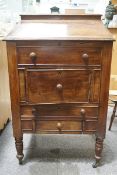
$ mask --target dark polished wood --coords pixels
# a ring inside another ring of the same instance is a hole
[[[101,15],[99,14],[92,14],[94,15],[90,14],[85,14],[81,15],[83,14],[78,15],[74,15],[66,14],[68,15],[64,14],[60,14],[54,15],[56,14],[52,15],[51,14],[37,15],[31,15],[21,14],[20,17],[21,15],[21,20],[72,20],[83,19],[87,19],[91,20],[92,19],[96,19],[101,20]]]
[[[77,46],[72,46],[72,42],[71,45],[71,47],[67,46],[66,46],[61,42],[60,42],[55,44],[58,44],[56,45],[50,43],[50,47],[49,45],[48,47],[43,45],[44,46],[30,47],[23,46],[21,47],[17,47],[18,57],[18,64],[33,64],[35,61],[35,64],[65,64],[63,65],[68,64],[87,65],[87,64],[92,65],[100,65],[101,63],[101,49],[98,45],[98,47],[92,47],[85,44],[85,49],[82,45],[84,44],[80,43],[82,44],[79,43],[79,48],[77,42]],[[72,57],[68,57],[71,53]],[[62,57],[61,58],[61,59],[58,58]]]
[[[19,162],[19,164],[22,164],[22,160],[24,156],[23,151],[23,137],[17,137],[16,139],[15,137],[15,142],[17,153],[16,157],[18,158]]]
[[[101,155],[103,147],[103,139],[102,138],[98,138],[97,136],[96,140],[95,149],[95,159],[96,159],[94,164],[93,165],[94,168],[96,168],[99,164],[101,157]]]
[[[111,34],[104,27],[100,20],[95,16],[85,15],[79,17],[68,20],[61,21],[59,20],[54,22],[42,20],[47,18],[47,16],[41,16],[41,22],[35,23],[24,23],[19,25],[14,32],[7,36],[7,46],[9,69],[12,114],[13,122],[13,131],[16,141],[17,157],[20,163],[23,157],[23,141],[22,143],[23,133],[41,133],[72,134],[95,134],[96,136],[95,156],[96,160],[94,167],[97,167],[100,159],[103,146],[103,140],[105,137],[108,100],[109,83],[111,59],[113,39]],[[53,16],[53,19],[61,17],[59,16]]]

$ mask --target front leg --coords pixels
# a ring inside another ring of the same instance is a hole
[[[98,138],[97,136],[95,146],[95,163],[93,164],[93,168],[97,168],[95,167],[99,166],[100,161],[101,157],[101,155],[103,147],[103,139],[102,138]]]
[[[15,142],[17,153],[16,157],[18,158],[19,162],[19,164],[22,164],[22,160],[24,156],[23,151],[23,137],[17,137],[16,139],[15,137]]]

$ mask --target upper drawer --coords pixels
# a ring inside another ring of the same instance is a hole
[[[19,47],[17,48],[18,64],[67,64],[89,65],[100,65],[101,63],[101,48],[87,48],[89,47],[84,48],[72,47],[68,47],[62,46],[64,47],[50,46],[42,46],[40,47]]]

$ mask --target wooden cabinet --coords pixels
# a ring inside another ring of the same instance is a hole
[[[64,17],[60,15],[56,19],[53,15],[53,22],[50,15],[51,21],[43,19],[43,23],[38,21],[37,23],[22,23],[14,32],[7,36],[7,46],[9,70],[11,97],[13,121],[13,131],[16,142],[17,156],[21,164],[23,156],[23,133],[36,133],[77,134],[95,134],[96,136],[95,156],[96,160],[94,167],[98,165],[100,159],[103,146],[103,140],[105,137],[106,123],[108,99],[109,81],[110,74],[111,56],[113,40],[111,35],[100,22],[100,16],[91,17],[86,15],[82,16],[75,16],[75,20],[68,20],[69,18],[65,16],[65,20],[59,21]]]

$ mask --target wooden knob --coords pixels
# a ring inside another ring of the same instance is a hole
[[[56,88],[59,90],[62,90],[63,87],[62,84],[57,84]]]
[[[82,109],[81,109],[80,113],[81,112],[82,119],[84,122],[85,118],[85,111],[86,110]]]
[[[87,53],[84,53],[82,56],[83,60],[87,66],[89,60],[88,59],[89,57]]]
[[[84,53],[82,56],[83,59],[88,59],[89,57],[87,53]]]
[[[32,52],[28,55],[32,58],[36,57],[36,53],[34,52]]]
[[[85,115],[85,110],[84,109],[80,109],[82,110],[80,111],[82,115]]]
[[[58,131],[59,130],[63,129],[62,128],[62,125],[59,121],[57,124]]]
[[[34,65],[36,62],[36,60],[37,56],[35,52],[31,52],[29,55]]]

